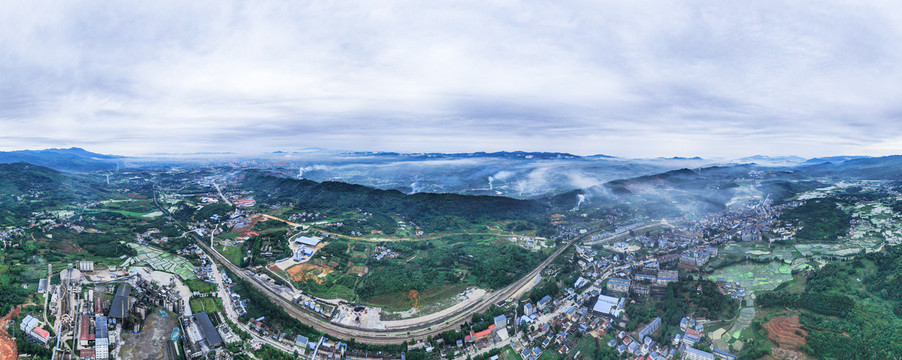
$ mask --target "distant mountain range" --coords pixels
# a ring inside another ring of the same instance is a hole
[[[68,149],[23,150],[4,152],[0,152],[0,163],[12,163],[23,162],[59,170],[73,172],[89,172],[101,170],[113,169],[117,169],[117,160],[125,158],[121,156],[107,155],[90,152],[80,148],[73,147]]]

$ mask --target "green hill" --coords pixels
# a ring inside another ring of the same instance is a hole
[[[381,190],[359,185],[337,182],[318,182],[278,177],[254,170],[246,172],[242,187],[256,193],[258,202],[292,202],[305,209],[348,211],[359,209],[379,214],[396,214],[407,220],[415,222],[428,232],[436,232],[453,230],[462,223],[481,223],[494,221],[513,220],[526,222],[534,228],[540,228],[547,223],[551,207],[536,201],[493,196],[473,196],[469,195],[425,193],[407,194],[394,190]]]
[[[8,164],[0,164],[0,225],[5,226],[20,224],[34,211],[63,206],[82,201],[100,199],[106,191],[101,187],[99,183],[85,176],[66,173],[41,166],[21,162]]]

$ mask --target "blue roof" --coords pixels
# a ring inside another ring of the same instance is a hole
[[[97,316],[95,320],[96,327],[95,332],[95,337],[99,339],[100,338],[108,338],[108,322],[107,317],[103,316]]]
[[[218,332],[213,325],[207,313],[205,312],[201,312],[196,314],[195,313],[195,317],[200,329],[203,333],[207,341],[207,343],[210,347],[214,347],[222,344],[222,339]]]
[[[539,305],[540,304],[546,303],[550,301],[551,301],[551,297],[548,295],[547,295],[538,301]]]
[[[736,358],[737,356],[719,349],[715,349],[712,351],[716,354],[718,354],[731,358]]]
[[[296,339],[296,342],[300,344],[302,345],[300,346],[305,346],[309,341],[310,340],[306,337],[302,336],[299,335]]]

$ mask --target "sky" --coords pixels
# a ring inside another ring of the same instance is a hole
[[[216,1],[171,1],[0,1],[0,150],[79,146],[95,152],[128,155],[186,152],[219,152],[251,153],[310,148],[399,152],[548,151],[633,157],[784,155],[881,155],[902,154],[902,2],[876,2],[572,1],[344,1],[236,2]]]

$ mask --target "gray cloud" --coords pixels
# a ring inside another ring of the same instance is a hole
[[[121,154],[160,152],[225,151],[249,152],[318,147],[364,150],[425,151],[531,150],[613,154],[626,156],[787,154],[791,155],[902,153],[902,120],[897,100],[902,97],[902,9],[894,2],[812,4],[769,1],[744,3],[702,2],[549,2],[277,2],[253,3],[212,1],[126,4],[87,2],[2,2],[0,8],[0,129],[6,149],[68,145]]]

